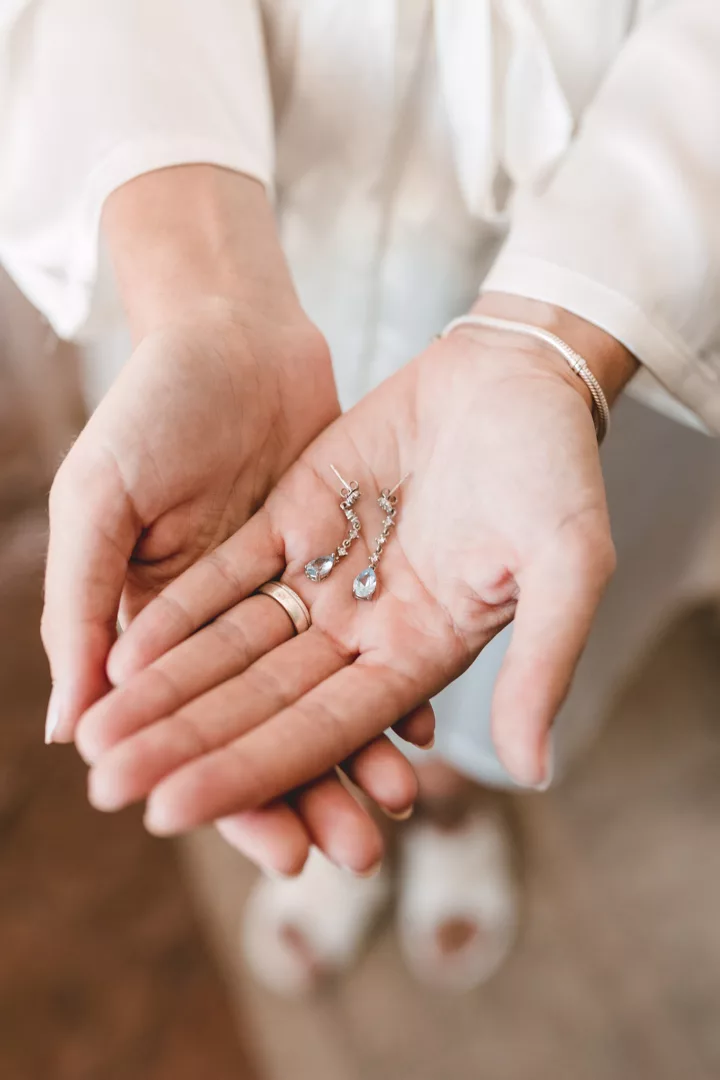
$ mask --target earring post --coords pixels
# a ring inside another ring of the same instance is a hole
[[[388,497],[392,496],[398,489],[410,476],[412,472],[407,472],[390,491],[388,494]]]
[[[333,464],[330,464],[330,468],[334,473],[345,489],[351,490],[351,486],[341,475]]]

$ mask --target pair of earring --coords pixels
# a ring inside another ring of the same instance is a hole
[[[332,464],[330,467],[342,484],[340,508],[348,520],[348,532],[341,544],[330,554],[321,556],[312,560],[305,565],[305,573],[310,581],[319,582],[325,579],[339,562],[346,556],[353,542],[360,534],[361,524],[353,507],[361,495],[357,481],[346,482]],[[378,582],[376,569],[391,530],[395,524],[397,497],[395,493],[407,477],[403,477],[391,490],[383,489],[377,501],[384,514],[380,535],[376,539],[374,549],[369,559],[369,565],[355,577],[352,588],[355,599],[371,600],[376,591]]]

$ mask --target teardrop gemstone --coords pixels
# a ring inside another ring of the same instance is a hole
[[[377,587],[377,579],[375,571],[372,567],[368,567],[357,575],[353,583],[353,595],[358,599],[371,599]]]
[[[325,555],[308,562],[305,566],[305,573],[309,580],[316,582],[322,581],[329,575],[334,565],[334,559],[333,555]]]

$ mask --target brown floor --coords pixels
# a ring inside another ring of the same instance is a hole
[[[312,1003],[280,1003],[250,985],[237,960],[237,913],[254,875],[210,833],[194,836],[190,853],[196,880],[221,961],[234,968],[238,996],[262,1042],[264,1065],[271,1080],[608,1080],[716,1080],[720,1075],[720,713],[720,634],[715,613],[699,612],[673,629],[621,699],[597,746],[558,790],[518,801],[527,859],[525,929],[511,962],[484,988],[467,996],[447,997],[416,986],[402,968],[390,925],[381,933],[356,971],[332,992]]]
[[[40,589],[45,532],[44,499],[52,466],[70,433],[78,411],[70,353],[43,352],[42,346],[25,351],[29,371],[13,362],[13,342],[3,333],[8,324],[0,318],[0,1079],[9,1080],[250,1080],[258,1077],[238,1033],[237,1018],[196,916],[175,847],[146,835],[138,809],[112,818],[92,812],[85,798],[85,769],[73,749],[43,746],[43,725],[50,683],[39,639]],[[32,326],[23,340],[38,344]]]
[[[243,1080],[254,1075],[244,1059],[226,992],[202,937],[173,846],[153,840],[144,832],[139,811],[104,818],[90,809],[85,798],[85,769],[72,749],[43,747],[42,726],[48,683],[37,640],[38,592],[35,581],[0,606],[0,699],[2,703],[0,738],[0,1076],[5,1080],[195,1080],[200,1077]]]
[[[42,747],[41,731],[47,679],[36,633],[44,523],[40,508],[50,471],[78,413],[70,357],[24,348],[22,373],[1,359],[3,322],[0,318],[0,565],[0,1076],[4,1080],[244,1080],[250,1072],[239,1031],[252,1030],[267,1080],[699,1080],[720,1078],[720,860],[717,831],[720,820],[720,634],[715,614],[698,612],[674,628],[622,696],[597,746],[559,790],[517,804],[527,853],[525,930],[512,960],[487,987],[467,996],[445,997],[416,986],[402,969],[389,922],[357,969],[325,995],[305,1003],[278,1002],[249,982],[238,957],[237,932],[241,906],[255,874],[209,830],[196,833],[181,846],[184,873],[173,848],[145,837],[136,812],[108,819],[85,806],[83,769],[70,750]]]

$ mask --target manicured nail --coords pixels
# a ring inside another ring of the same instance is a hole
[[[285,882],[293,880],[299,877],[302,872],[303,867],[299,870],[287,873],[278,870],[264,865],[258,864],[263,874],[272,881]]]
[[[380,808],[385,815],[392,820],[400,822],[407,820],[412,816],[414,809],[414,804],[411,804],[410,806],[400,811],[393,811],[386,807],[380,805]]]
[[[118,793],[108,786],[103,777],[99,783],[95,770],[91,768],[88,777],[88,800],[93,808],[101,812],[114,813],[124,808],[128,804],[126,799],[118,797]]]
[[[53,740],[53,736],[58,724],[60,716],[60,710],[56,690],[53,686],[49,700],[45,728],[45,745],[51,744]]]
[[[382,859],[380,859],[368,869],[364,871],[358,871],[348,867],[344,867],[356,877],[363,878],[371,878],[377,876],[382,867]]]
[[[435,734],[433,734],[430,740],[425,744],[421,744],[416,748],[423,750],[429,750],[433,748],[435,744]]]
[[[543,764],[538,758],[536,751],[523,742],[515,742],[504,749],[501,760],[516,783],[528,789],[538,790],[547,780],[547,761]]]
[[[554,777],[554,750],[552,741],[548,741],[544,771],[544,775],[540,782],[534,785],[534,789],[539,792],[545,792],[551,787]]]
[[[162,808],[156,807],[150,799],[147,803],[143,821],[145,829],[152,835],[159,837],[169,837],[177,834],[178,830],[174,825],[166,816]],[[107,806],[99,806],[93,800],[93,805],[100,809],[118,809],[121,807]]]

